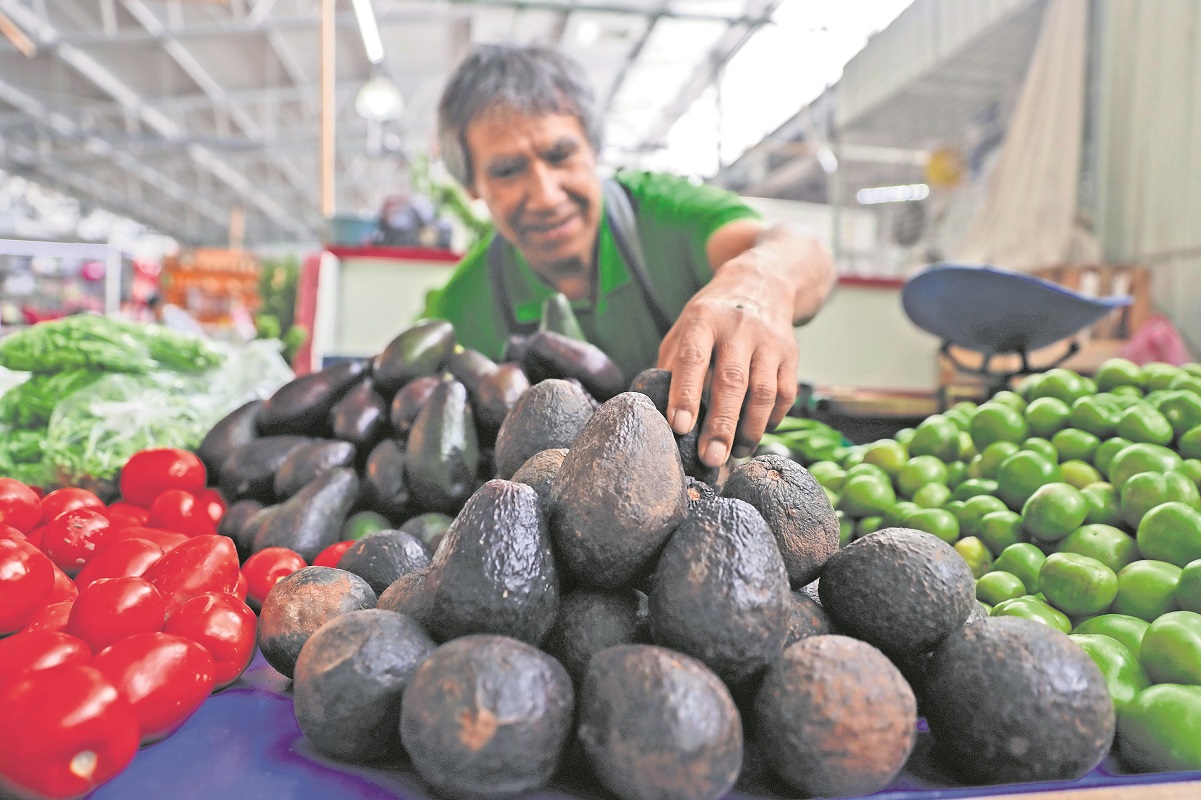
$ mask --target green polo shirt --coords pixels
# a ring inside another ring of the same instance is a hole
[[[665,174],[625,171],[616,176],[631,198],[649,281],[664,311],[674,320],[690,297],[713,277],[704,246],[714,231],[732,221],[760,216],[733,193]],[[647,303],[614,242],[607,215],[603,215],[599,239],[596,302],[589,299],[573,301],[573,310],[588,340],[606,352],[629,378],[656,364],[660,337]],[[477,244],[462,260],[443,288],[429,293],[424,317],[450,320],[455,326],[457,342],[499,360],[510,332],[489,280],[487,249],[495,233]],[[544,300],[556,291],[533,271],[517,248],[505,246],[503,276],[518,322],[538,322]]]

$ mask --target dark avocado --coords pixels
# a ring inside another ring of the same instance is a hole
[[[948,634],[961,627],[975,605],[975,581],[965,561],[951,546],[929,533],[905,528],[886,528],[859,539],[840,550],[825,563],[820,580],[819,591],[822,607],[842,632],[868,642],[891,656],[904,656],[930,650]]]
[[[264,435],[292,434],[323,437],[329,433],[329,416],[332,408],[354,384],[366,374],[369,367],[368,361],[351,360],[336,363],[317,372],[298,377],[283,386],[264,402],[257,419],[258,430]]]
[[[301,649],[294,668],[293,696],[295,717],[307,740],[321,753],[345,762],[370,762],[395,759],[401,751],[399,733],[402,695],[416,669],[437,647],[422,627],[409,617],[389,611],[368,609],[347,612],[325,623],[310,636]]]
[[[650,643],[648,620],[638,592],[629,588],[614,590],[579,589],[566,593],[561,600],[558,618],[543,644],[543,649],[558,660],[567,670],[578,686],[593,656],[609,647],[622,644]]]
[[[949,767],[969,781],[983,783],[1011,783],[1076,779],[1093,769],[1109,751],[1115,731],[1114,707],[1104,679],[1093,660],[1064,634],[1045,625],[1018,617],[996,617],[964,627],[951,634],[934,650],[926,669],[925,715],[937,746]]]
[[[509,336],[502,353],[501,363],[520,363],[525,354],[528,339],[527,335],[518,334]]]
[[[520,396],[500,427],[496,444],[496,465],[498,477],[508,479],[533,455],[546,449],[569,448],[594,412],[592,401],[581,387],[564,380],[552,379],[537,383]]]
[[[264,508],[263,504],[255,500],[246,499],[238,501],[229,506],[218,524],[218,533],[232,539],[238,551],[239,558],[242,562],[252,553],[254,527],[250,524],[252,519]]]
[[[273,480],[273,488],[276,498],[283,499],[291,497],[322,473],[328,470],[341,467],[354,468],[356,447],[348,442],[335,440],[319,439],[304,445],[291,452],[281,464]]]
[[[917,714],[914,694],[897,668],[879,650],[864,642],[844,636],[822,635],[807,638],[787,648],[780,659],[769,668],[754,701],[754,732],[771,768],[802,796],[832,797],[870,794],[886,787],[903,768],[915,744]]]
[[[560,567],[574,579],[588,585],[610,588],[619,587],[646,570],[683,517],[687,504],[683,470],[670,427],[645,395],[626,391],[600,406],[572,444],[552,485],[548,504],[551,528]]]
[[[701,501],[714,499],[718,496],[716,491],[713,486],[705,482],[690,476],[686,477],[686,490],[690,508]]]
[[[312,441],[309,437],[290,436],[273,436],[255,439],[233,450],[223,463],[219,483],[222,494],[231,502],[241,499],[254,499],[266,504],[274,501],[274,476],[286,458],[295,450]]]
[[[401,390],[396,393],[391,403],[389,414],[393,429],[398,437],[406,437],[421,410],[432,393],[441,381],[440,377],[431,375],[418,378],[405,385]]]
[[[531,487],[499,479],[486,482],[467,502],[446,533],[434,557],[425,583],[426,597],[430,607],[430,631],[444,640],[475,633],[491,633],[508,636],[536,645],[541,642],[554,623],[559,607],[559,580],[540,500]]]
[[[592,658],[579,693],[579,737],[588,761],[603,786],[622,800],[718,800],[732,788],[740,772],[743,753],[743,729],[737,708],[722,681],[699,661],[665,648],[648,645],[623,645],[606,649]]]
[[[513,481],[523,483],[535,489],[544,504],[548,500],[551,485],[561,466],[568,451],[566,448],[555,448],[542,451],[531,456],[512,476]]]
[[[476,634],[443,644],[420,665],[405,689],[400,728],[403,745],[418,773],[440,796],[468,800],[517,797],[537,791],[549,781],[571,736],[574,702],[572,684],[565,670],[553,658],[525,643],[501,636]]]
[[[800,463],[778,456],[757,456],[733,469],[722,488],[722,496],[744,500],[756,508],[771,527],[784,560],[792,587],[798,588],[810,582],[819,575],[826,560],[839,549],[839,525],[834,509],[819,482]]]
[[[322,473],[296,494],[274,509],[267,519],[260,522],[255,530],[252,548],[255,553],[269,547],[284,547],[295,551],[309,563],[325,548],[339,541],[341,530],[350,510],[358,499],[359,481],[355,471],[345,468],[337,468]]]
[[[466,387],[470,398],[475,399],[481,381],[497,369],[497,364],[479,351],[459,345],[455,345],[446,361],[445,370]]]
[[[204,464],[211,482],[216,482],[226,459],[234,450],[257,438],[257,416],[263,404],[262,400],[256,399],[243,404],[217,422],[206,434],[195,451]]]
[[[367,453],[389,433],[389,406],[376,391],[373,379],[369,377],[359,382],[340,400],[333,406],[330,416],[330,426],[334,437],[352,444],[358,452]]]
[[[475,488],[479,456],[478,438],[466,388],[455,379],[442,380],[431,394],[410,431],[405,450],[405,478],[411,498],[423,510],[455,515]]]
[[[338,568],[352,572],[367,581],[377,595],[381,594],[397,579],[407,573],[423,569],[429,566],[429,556],[424,545],[410,534],[397,530],[385,530],[368,535],[359,540],[344,553],[338,562]]]
[[[435,374],[442,368],[451,354],[455,343],[453,326],[445,320],[432,320],[420,323],[402,332],[393,339],[375,359],[373,365],[373,375],[379,391],[386,397],[391,397],[406,384],[417,378]]]
[[[539,330],[554,332],[574,340],[587,341],[587,337],[582,330],[571,306],[571,302],[562,292],[556,292],[545,299],[543,303],[540,321]]]
[[[576,340],[552,331],[538,331],[528,337],[520,363],[532,384],[551,378],[577,378],[590,394],[602,401],[610,399],[625,390],[627,383],[619,368],[601,349],[585,341]]]
[[[702,399],[697,420],[690,431],[682,435],[676,434],[677,445],[687,475],[707,484],[716,484],[720,472],[719,468],[708,467],[701,461],[698,450],[699,438],[707,413],[707,405]],[[660,412],[666,417],[668,407],[671,372],[663,369],[653,368],[639,373],[631,383],[629,390],[639,392],[651,398]]]
[[[518,364],[501,364],[490,374],[481,380],[472,398],[473,409],[475,410],[477,427],[482,441],[491,444],[495,443],[501,426],[509,412],[524,392],[530,388],[530,382]]]
[[[791,593],[790,612],[787,637],[785,643],[785,648],[805,638],[835,633],[836,630],[821,605],[804,592],[798,590]]]
[[[363,471],[362,502],[366,509],[374,511],[394,521],[405,520],[415,513],[415,504],[411,497],[405,477],[405,450],[402,444],[392,439],[385,439],[375,446],[368,457]]]
[[[428,630],[429,607],[425,595],[425,580],[429,568],[427,567],[404,574],[384,590],[379,596],[376,607],[381,609],[406,615],[420,623]]]
[[[375,607],[376,597],[366,581],[344,570],[310,565],[281,579],[273,586],[264,600],[259,618],[257,635],[259,647],[268,663],[286,677],[292,678],[297,657],[308,638],[327,621],[350,611]]]
[[[769,527],[757,511],[745,502],[729,498],[720,498],[700,504],[685,519],[671,537],[658,560],[649,602],[654,641],[700,659],[732,687],[740,686],[781,656],[788,633],[792,602],[786,570]]]
[[[431,557],[436,551],[447,530],[453,521],[453,518],[447,515],[435,512],[428,512],[411,518],[400,526],[400,530],[413,536],[421,542]]]

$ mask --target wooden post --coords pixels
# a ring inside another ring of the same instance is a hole
[[[335,211],[334,165],[335,159],[335,98],[334,94],[335,74],[335,0],[321,0],[321,81],[320,169],[320,214],[327,220]]]

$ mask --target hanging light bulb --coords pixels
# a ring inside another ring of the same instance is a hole
[[[378,74],[368,80],[361,88],[356,96],[355,107],[358,114],[368,120],[381,121],[395,119],[401,116],[404,106],[403,98],[397,86],[386,75]]]

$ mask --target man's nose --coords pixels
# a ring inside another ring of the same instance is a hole
[[[530,210],[554,210],[566,200],[566,195],[561,184],[560,176],[557,171],[544,164],[536,163],[530,173],[531,177],[527,205]]]

